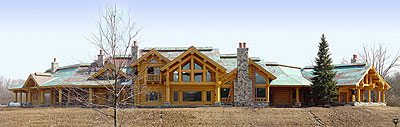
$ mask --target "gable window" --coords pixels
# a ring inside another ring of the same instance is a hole
[[[198,72],[194,74],[195,78],[195,82],[202,82],[202,72]]]
[[[212,80],[211,76],[211,72],[207,71],[206,76],[206,78],[207,82],[211,82],[211,78]]]
[[[208,67],[204,67],[206,63],[202,62],[202,60],[199,60],[195,58],[192,58],[185,61],[179,63],[183,63],[181,65],[177,64],[175,67],[173,71],[174,72],[169,72],[169,79],[174,82],[211,82],[215,81],[215,72],[211,72],[211,70],[214,70]],[[178,67],[176,67],[176,66],[180,66],[180,68]]]
[[[190,62],[189,62],[181,68],[184,70],[190,70],[191,68],[190,69],[190,65],[191,67]]]
[[[182,81],[185,82],[190,82],[190,72],[182,72]]]
[[[152,60],[148,63],[158,63],[158,61],[157,61],[153,59],[154,60]]]
[[[266,84],[266,79],[261,75],[257,72],[255,72],[255,80],[256,84]]]
[[[194,63],[194,69],[197,70],[202,70],[202,67],[198,64],[195,62]]]
[[[174,82],[178,82],[179,78],[178,80],[179,75],[177,71],[174,71],[173,74],[173,80]]]

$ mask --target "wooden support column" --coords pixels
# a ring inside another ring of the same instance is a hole
[[[18,102],[18,92],[14,92],[15,95],[14,102]]]
[[[351,95],[352,99],[351,97],[353,103],[354,102],[356,101],[356,95],[354,93],[353,95],[351,91]]]
[[[32,96],[31,98],[32,94],[32,93],[29,89],[28,94],[28,103],[32,103]]]
[[[338,103],[341,103],[342,99],[341,101],[341,96],[340,91],[339,89],[338,99]]]
[[[357,88],[357,101],[360,102],[362,101],[360,101],[361,99],[361,92],[360,88]]]
[[[171,100],[170,97],[171,99],[170,94],[170,83],[169,78],[170,80],[169,76],[170,78],[169,73],[167,69],[167,74],[166,78],[167,76],[166,81],[166,101],[165,99],[166,104],[170,104]]]
[[[19,97],[19,103],[20,103],[24,102],[22,100],[22,95],[23,97],[22,93],[23,93],[21,90]]]
[[[270,97],[269,94],[270,96],[269,92],[270,93],[269,89],[270,85],[269,82],[269,78],[266,78],[266,86],[267,84],[266,93],[266,100],[268,104],[270,101]]]
[[[61,105],[62,99],[62,88],[57,89],[59,90],[58,93],[59,93],[58,98],[59,96],[58,101]]]
[[[216,81],[215,94],[216,95],[215,100],[216,103],[220,102],[220,89],[221,81],[219,81],[218,75],[218,71],[220,70],[216,69],[215,76]]]
[[[93,103],[93,92],[92,88],[89,88],[89,103]]]
[[[371,90],[368,90],[368,102],[371,102]]]
[[[28,93],[25,93],[25,103],[28,103]]]
[[[382,102],[385,102],[385,92],[386,91],[382,90]]]
[[[365,98],[364,97],[364,92],[366,91],[362,90],[361,93],[361,102],[363,102]]]
[[[299,99],[299,88],[295,88],[296,90],[296,102],[300,102]]]
[[[69,105],[70,103],[70,90],[68,90],[68,100],[67,101]]]
[[[378,93],[378,102],[381,102],[381,91],[377,91]]]
[[[44,103],[44,91],[42,90],[40,90],[40,103]]]

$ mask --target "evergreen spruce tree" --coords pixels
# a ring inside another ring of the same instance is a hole
[[[332,59],[330,58],[331,54],[329,52],[329,46],[324,35],[325,34],[322,34],[321,41],[319,44],[319,50],[317,56],[315,60],[316,66],[315,64],[313,71],[314,69],[313,75],[315,75],[316,76],[312,78],[312,88],[311,97],[316,98],[318,98],[323,104],[332,103],[336,101],[337,99],[338,92],[336,84],[338,83],[334,80],[336,74],[337,73],[333,72],[334,67],[332,64]]]

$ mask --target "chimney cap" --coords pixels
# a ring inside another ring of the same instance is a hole
[[[137,41],[134,41],[134,46],[137,46]]]
[[[246,48],[246,42],[243,42],[243,48]]]
[[[102,55],[103,50],[100,50],[100,55]]]
[[[53,62],[56,62],[56,58],[54,58]]]
[[[357,59],[357,54],[353,54],[353,59]]]
[[[239,48],[242,48],[242,44],[243,43],[239,42]]]

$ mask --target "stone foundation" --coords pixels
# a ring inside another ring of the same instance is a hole
[[[386,103],[387,102],[352,102],[352,105],[355,106],[387,106]]]

